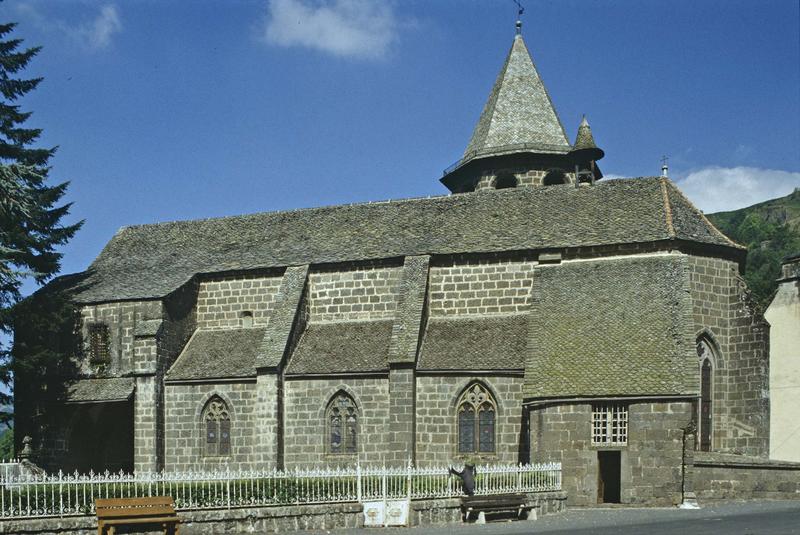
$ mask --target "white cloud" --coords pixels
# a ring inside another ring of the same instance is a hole
[[[99,11],[91,18],[76,22],[71,20],[67,21],[56,17],[49,13],[45,13],[47,5],[37,2],[19,3],[15,6],[18,16],[34,24],[42,30],[62,34],[82,47],[89,50],[98,50],[106,48],[111,44],[113,36],[122,30],[122,24],[118,9],[114,4],[107,4],[99,7]]]
[[[396,40],[398,23],[391,4],[385,1],[361,0],[328,0],[320,2],[311,2],[307,0],[271,0],[263,30],[263,39],[268,43],[286,47],[296,46],[310,48],[341,57],[364,59],[378,59],[385,56],[391,44]]]
[[[116,6],[112,5],[104,5],[93,21],[84,24],[75,29],[76,36],[84,42],[89,48],[96,49],[106,48],[111,42],[112,36],[122,30],[122,26]]]
[[[787,195],[800,186],[800,172],[790,172],[778,170],[743,167],[728,168],[712,166],[692,171],[684,178],[676,178],[676,183],[695,205],[706,213],[735,210],[775,198]]]

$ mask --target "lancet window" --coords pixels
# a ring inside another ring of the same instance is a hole
[[[203,411],[203,421],[205,429],[205,447],[206,455],[211,456],[225,456],[230,454],[231,448],[231,422],[230,411],[226,403],[218,396],[214,396],[207,403]]]
[[[346,392],[339,392],[332,398],[327,407],[326,414],[328,445],[328,452],[332,454],[357,454],[358,419],[357,408],[353,399]]]
[[[459,399],[457,406],[458,446],[458,453],[491,453],[495,451],[495,438],[496,404],[488,389],[480,383],[474,383],[467,388]]]
[[[700,397],[698,409],[697,428],[697,436],[698,438],[696,448],[702,451],[711,451],[713,420],[712,391],[713,383],[714,351],[709,341],[706,338],[702,337],[697,340],[697,352],[700,368],[700,376],[701,380],[700,389]]]

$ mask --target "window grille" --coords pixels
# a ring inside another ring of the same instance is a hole
[[[354,400],[344,392],[338,392],[329,403],[326,413],[326,417],[328,429],[328,452],[334,454],[357,454],[357,409]]]
[[[97,363],[106,363],[110,361],[108,325],[99,323],[90,325],[88,329],[89,343],[90,361]]]
[[[231,427],[230,412],[227,405],[220,397],[214,396],[207,403],[203,413],[203,420],[205,423],[205,447],[206,455],[213,456],[224,456],[230,454],[231,446]]]
[[[597,404],[593,406],[592,423],[592,445],[623,445],[627,444],[628,427],[628,409],[627,405],[619,404]]]
[[[488,390],[483,385],[476,383],[466,389],[459,400],[457,407],[458,439],[458,453],[493,453],[495,449],[495,432],[496,404]]]

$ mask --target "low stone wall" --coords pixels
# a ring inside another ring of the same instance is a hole
[[[281,533],[298,530],[324,530],[363,527],[363,505],[356,503],[264,507],[179,512],[181,522],[180,533],[184,535],[215,533]],[[38,535],[51,533],[83,535],[95,535],[97,530],[96,518],[92,516],[19,520],[0,520],[0,534]],[[409,525],[413,526],[455,523],[461,523],[460,498],[416,500],[411,502]],[[538,516],[562,511],[565,507],[566,494],[560,491],[543,493],[529,494],[529,505],[533,505]],[[138,533],[161,533],[161,531],[132,531]]]
[[[800,499],[800,463],[776,461],[761,458],[715,453],[695,452],[692,473],[692,480],[695,493],[701,505],[713,501],[761,499]]]

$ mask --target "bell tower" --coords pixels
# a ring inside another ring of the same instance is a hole
[[[604,152],[596,147],[585,118],[579,129],[574,151],[521,34],[521,21],[517,20],[514,40],[465,151],[460,159],[445,171],[440,181],[454,194],[485,189],[500,189],[522,186],[538,186],[569,183],[593,182],[603,176],[595,162]]]

